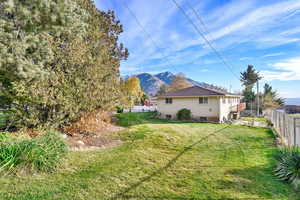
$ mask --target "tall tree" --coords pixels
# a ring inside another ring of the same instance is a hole
[[[249,108],[250,103],[252,108],[253,101],[252,97],[253,96],[249,95],[251,90],[252,92],[255,82],[257,85],[257,114],[258,116],[260,111],[259,106],[259,80],[263,79],[262,78],[252,65],[248,65],[248,66],[246,70],[247,71],[241,72],[240,80],[245,87],[245,89],[243,92],[244,97],[246,102]]]
[[[284,99],[281,98],[275,90],[273,90],[272,86],[266,83],[264,86],[263,99],[263,108],[266,109],[275,109],[284,104]]]
[[[15,112],[20,121],[20,125],[32,127],[41,126],[59,126],[77,119],[82,112],[88,112],[98,108],[111,109],[119,99],[120,93],[119,68],[120,60],[128,58],[128,51],[118,41],[118,37],[122,30],[122,26],[112,11],[105,12],[99,11],[91,0],[30,0],[26,1],[20,0],[6,0],[0,4],[1,13],[0,36],[6,39],[0,41],[0,45],[5,46],[4,51],[0,51],[1,64],[0,81],[6,84],[10,95]],[[16,48],[16,52],[12,51],[15,42],[22,46]],[[16,69],[15,73],[11,73],[11,69]]]
[[[123,103],[122,101],[123,106],[131,108],[135,103],[140,102],[143,97],[144,93],[140,86],[140,82],[139,78],[132,76],[134,77],[131,77],[123,83],[122,91],[123,93]]]
[[[173,91],[177,90],[182,89],[193,86],[190,82],[188,82],[186,78],[183,73],[179,73],[174,76],[170,85],[168,88],[169,91]]]

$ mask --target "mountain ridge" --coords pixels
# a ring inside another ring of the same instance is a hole
[[[133,75],[130,75],[139,78],[141,86],[145,93],[151,96],[155,96],[158,91],[163,84],[170,85],[174,76],[176,75],[171,72],[167,71],[156,74],[154,74],[146,73],[146,72]],[[200,82],[187,78],[187,81],[194,85],[205,87],[209,86],[209,84],[202,82]],[[124,78],[125,80],[129,78],[131,76],[125,76]]]

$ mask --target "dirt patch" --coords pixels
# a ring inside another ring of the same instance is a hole
[[[121,143],[117,136],[117,132],[124,130],[125,128],[119,126],[113,125],[113,116],[111,113],[100,110],[93,111],[95,112],[84,113],[78,121],[66,127],[62,130],[66,135],[64,136],[69,145],[71,149],[76,150],[82,150],[98,148],[106,148],[120,145]]]

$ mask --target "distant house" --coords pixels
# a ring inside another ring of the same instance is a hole
[[[144,105],[147,106],[157,106],[157,97],[150,97],[150,98],[145,100]]]
[[[205,121],[218,122],[222,123],[232,119],[236,119],[240,117],[240,111],[245,110],[245,104],[240,102],[242,96],[222,91],[219,91],[202,87],[197,86],[193,86],[187,88],[175,91],[165,93],[165,94],[158,96],[158,111],[161,115],[162,118],[171,119],[176,119],[176,115],[178,111],[184,108],[191,110],[193,120]]]

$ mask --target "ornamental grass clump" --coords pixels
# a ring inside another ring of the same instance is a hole
[[[280,180],[285,181],[291,184],[295,189],[299,190],[300,188],[300,148],[296,147],[285,147],[281,149],[276,157],[276,158],[278,162],[275,170],[275,174]]]
[[[15,136],[8,133],[0,133],[0,171],[12,172],[16,172],[18,170],[24,170],[32,172],[52,172],[60,165],[62,160],[65,156],[67,152],[67,146],[64,140],[58,133],[49,132],[32,139],[28,136]]]

